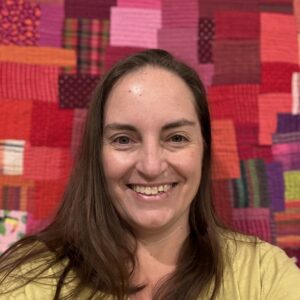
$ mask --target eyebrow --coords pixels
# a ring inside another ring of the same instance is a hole
[[[162,128],[162,131],[164,131],[180,127],[187,126],[195,126],[196,123],[192,121],[190,121],[186,119],[181,119],[179,120],[165,124]],[[108,130],[125,130],[135,132],[139,131],[137,129],[137,128],[132,125],[128,124],[118,123],[109,123],[111,124],[107,124],[104,128],[104,132]]]

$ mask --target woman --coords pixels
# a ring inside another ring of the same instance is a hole
[[[104,78],[95,92],[88,116],[80,153],[60,208],[53,222],[39,234],[20,240],[1,257],[0,271],[2,275],[0,299],[112,299],[300,299],[300,272],[292,261],[278,248],[253,238],[232,233],[221,225],[214,213],[210,192],[211,138],[210,118],[204,88],[197,75],[193,70],[163,50],[148,50],[134,55],[118,63]]]

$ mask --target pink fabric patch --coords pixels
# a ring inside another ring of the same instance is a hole
[[[117,0],[117,6],[122,7],[141,8],[160,9],[161,9],[162,3],[163,0]]]
[[[184,61],[192,66],[198,66],[198,32],[197,28],[164,28],[159,30],[158,35],[158,47],[166,50],[170,52],[178,58]]]
[[[41,4],[41,12],[42,10],[39,32],[40,34],[39,45],[44,46],[61,47],[61,36],[63,27],[64,13],[64,8],[62,5],[52,4]]]
[[[134,47],[157,48],[158,43],[157,36],[157,32],[161,25],[161,11],[157,9],[129,8],[112,7],[111,12],[110,42],[110,45],[115,46],[130,46]]]

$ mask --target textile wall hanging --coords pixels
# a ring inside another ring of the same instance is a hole
[[[285,249],[290,256],[297,257],[300,266],[300,71],[299,64],[300,0],[131,0],[1,0],[0,5],[0,251],[4,251],[9,245],[26,234],[34,232],[47,224],[53,215],[62,195],[81,137],[90,95],[102,75],[120,58],[147,48],[164,48],[193,66],[199,73],[207,89],[213,122],[213,143],[215,162],[213,170],[213,194],[217,210],[225,222],[243,232],[256,235]]]

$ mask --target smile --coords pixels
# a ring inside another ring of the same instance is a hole
[[[147,186],[139,185],[131,184],[133,185],[128,185],[131,189],[138,193],[150,196],[151,195],[157,195],[162,193],[166,193],[168,191],[177,184],[175,183],[173,184],[165,184],[154,186]]]

